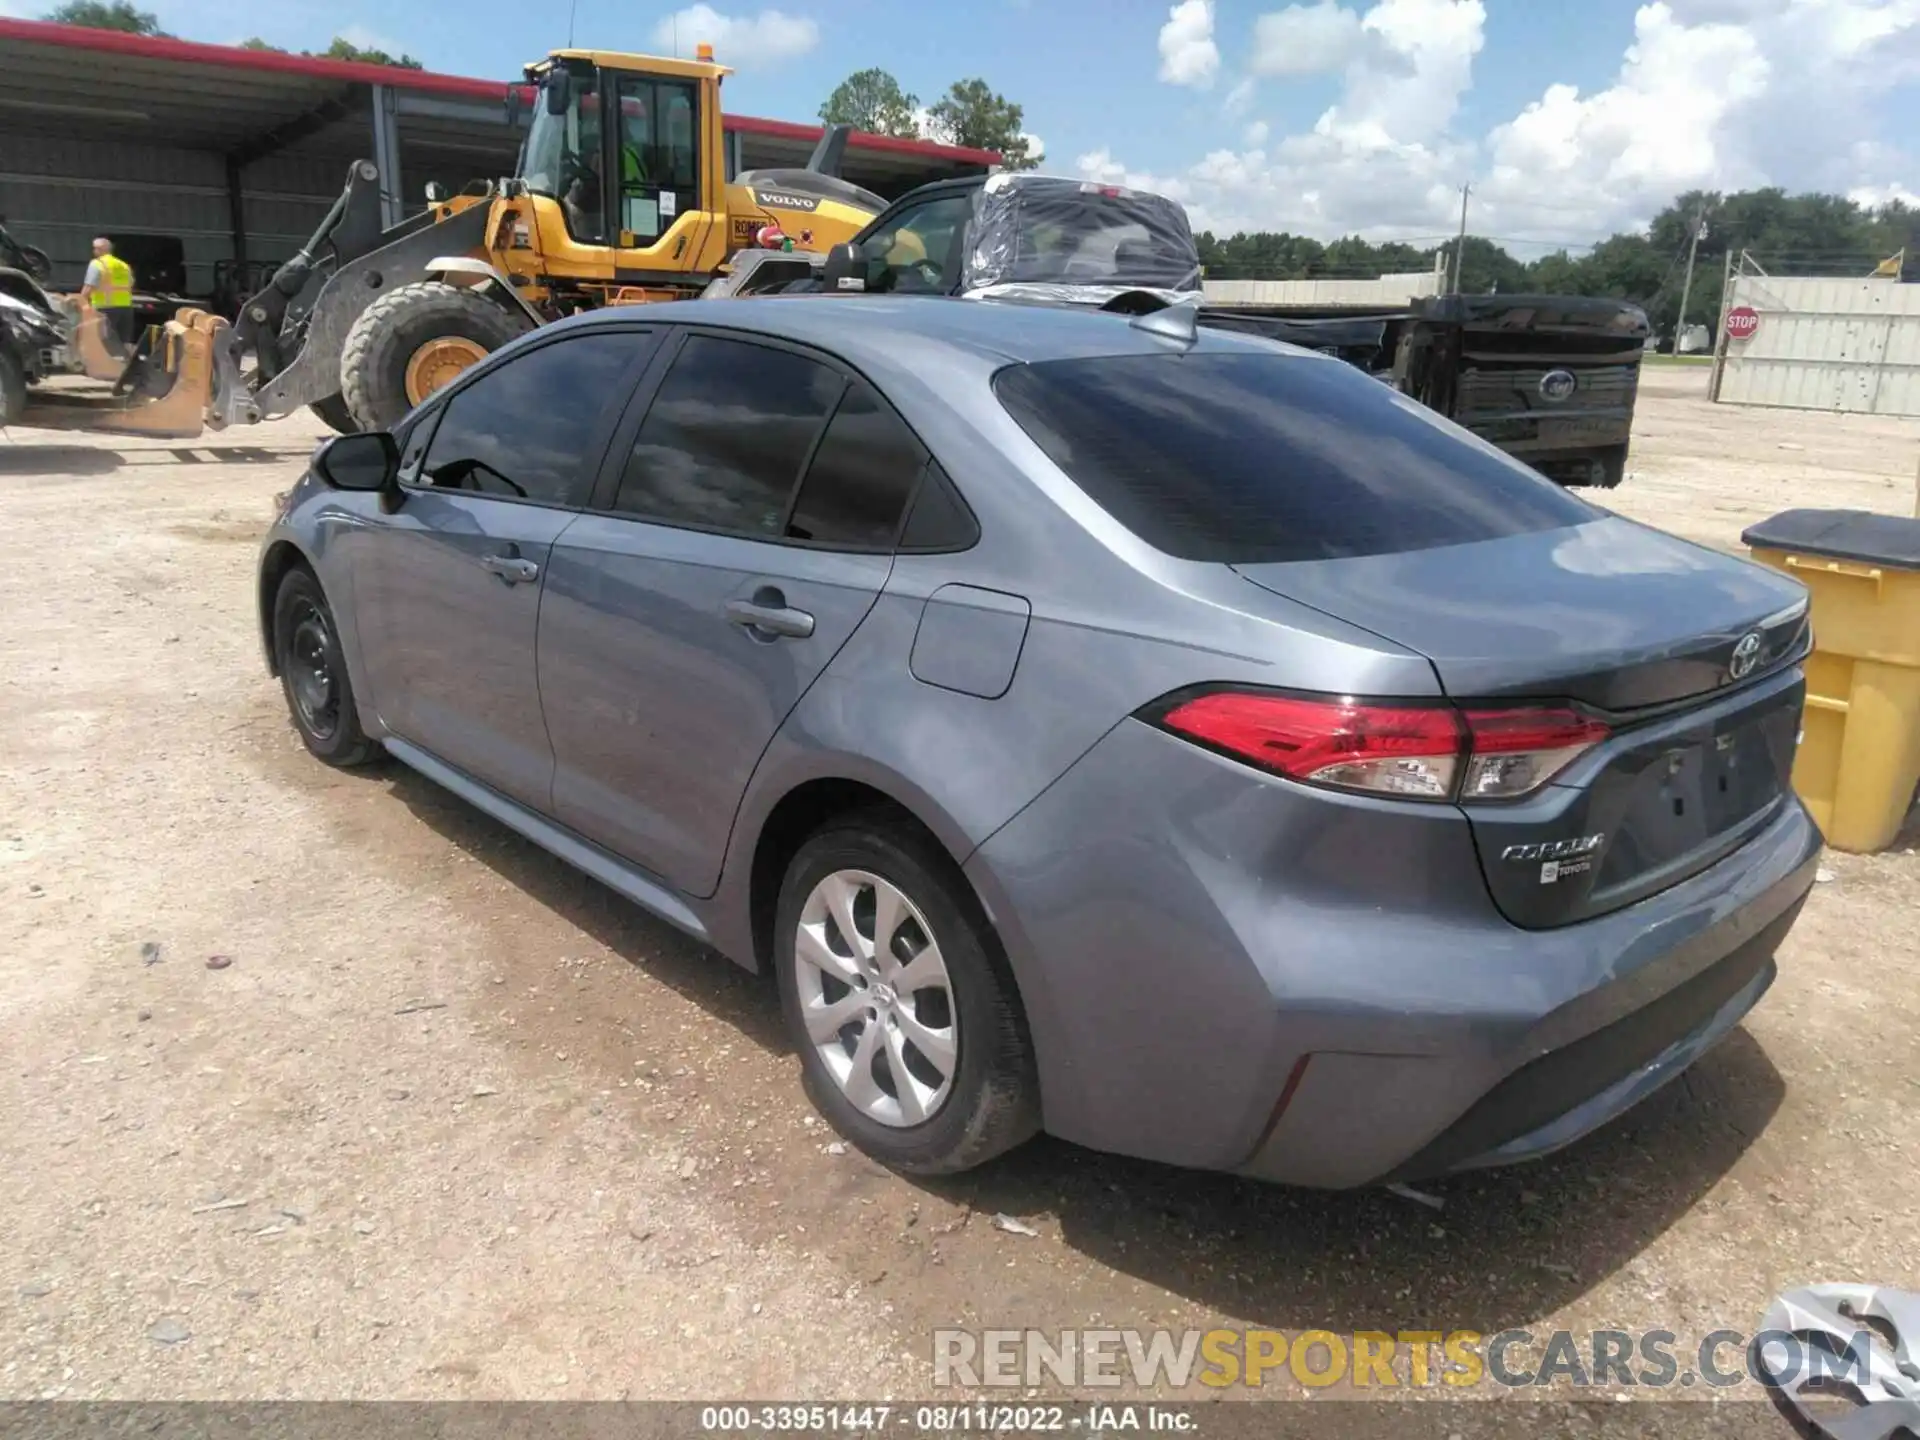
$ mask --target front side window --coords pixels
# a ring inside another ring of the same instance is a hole
[[[618,405],[631,390],[620,382],[657,342],[657,331],[619,331],[569,337],[513,357],[455,393],[446,403],[421,467],[420,482],[438,488],[559,505],[584,505],[591,487],[598,453],[589,453],[610,405]]]
[[[972,202],[970,191],[932,200],[903,212],[863,241],[862,252],[867,264],[866,289],[871,292],[944,293],[953,287],[947,271],[955,230],[965,226],[971,214]]]
[[[687,340],[654,398],[623,469],[614,509],[658,522],[770,540],[779,539],[797,480],[845,386],[837,371],[792,352],[741,341],[697,335]]]

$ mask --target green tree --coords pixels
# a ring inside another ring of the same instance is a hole
[[[167,36],[168,32],[161,29],[157,15],[137,8],[128,0],[68,0],[43,16],[45,20],[57,23],[150,36]]]
[[[915,114],[918,107],[917,97],[903,91],[896,79],[885,70],[875,67],[856,72],[840,83],[818,110],[819,117],[825,124],[849,124],[862,131],[905,138],[916,138],[919,132]]]
[[[263,51],[279,53],[287,53],[283,47],[273,45],[259,37],[251,37],[241,42],[239,48],[256,51]]]
[[[1023,108],[994,92],[982,78],[954,82],[947,94],[929,108],[932,126],[941,138],[955,145],[999,152],[1009,170],[1031,169],[1038,162],[1028,156],[1028,143],[1022,132]]]
[[[418,70],[424,69],[423,63],[406,53],[397,57],[377,48],[357,46],[344,37],[336,36],[326,50],[321,52],[303,52],[315,57]]]

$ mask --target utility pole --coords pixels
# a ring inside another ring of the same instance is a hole
[[[1686,273],[1681,297],[1679,314],[1674,337],[1674,355],[1680,354],[1680,339],[1686,325],[1687,310],[1698,244],[1706,235],[1706,206],[1704,201],[1697,215],[1690,242]]]
[[[1718,402],[1725,365],[1727,338],[1725,332],[1725,318],[1729,303],[1734,260],[1730,244],[1724,256],[1723,283],[1712,340],[1713,363],[1710,375],[1708,397],[1710,402]]]
[[[1451,288],[1451,293],[1458,294],[1460,290],[1464,246],[1467,230],[1468,201],[1470,194],[1470,185],[1464,183],[1461,188],[1462,200],[1460,226],[1455,250]]]

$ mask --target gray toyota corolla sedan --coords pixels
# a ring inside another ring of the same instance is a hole
[[[1596,510],[1350,366],[1266,341],[1108,315],[938,299],[795,297],[611,310],[535,332],[470,370],[387,435],[335,438],[286,499],[258,569],[262,637],[307,748],[337,766],[387,753],[747,968],[773,970],[810,1097],[842,1135],[885,1163],[921,1174],[973,1167],[1042,1129],[1094,1148],[1332,1188],[1522,1159],[1564,1146],[1675,1077],[1758,1002],[1812,879],[1821,837],[1789,787],[1809,640],[1804,591],[1783,577]]]

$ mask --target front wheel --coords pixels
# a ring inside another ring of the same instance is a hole
[[[478,291],[435,281],[424,281],[396,288],[373,302],[354,322],[343,345],[340,366],[341,393],[355,422],[364,430],[389,430],[413,408],[465,370],[532,328],[524,315],[490,299]]]
[[[297,566],[286,573],[277,591],[273,613],[274,654],[291,717],[308,751],[326,763],[344,768],[365,763],[377,753],[377,747],[360,726],[351,684],[334,617],[319,582],[310,570]]]
[[[1038,1085],[1024,1016],[984,915],[951,861],[918,831],[884,815],[845,821],[808,839],[790,864],[778,903],[775,959],[787,1027],[801,1059],[805,1086],[815,1105],[839,1133],[882,1163],[906,1173],[928,1175],[966,1171],[1023,1142],[1039,1129]]]

